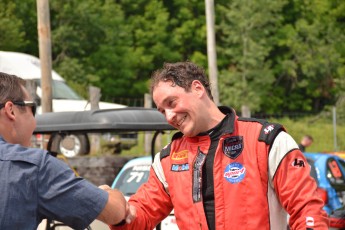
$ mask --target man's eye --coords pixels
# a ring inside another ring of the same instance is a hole
[[[174,105],[175,100],[171,100],[168,102],[168,106],[170,106],[170,107]]]
[[[158,112],[159,112],[164,115],[165,114],[165,110],[159,109],[158,108]]]

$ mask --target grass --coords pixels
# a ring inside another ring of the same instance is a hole
[[[298,143],[305,134],[311,135],[313,137],[314,141],[312,145],[306,148],[306,151],[311,152],[322,152],[341,151],[345,151],[345,127],[341,124],[337,124],[335,129],[336,131],[336,141],[337,145],[335,148],[335,142],[333,122],[331,118],[325,117],[307,117],[300,119],[296,120],[287,118],[270,120],[272,122],[276,122],[282,124],[286,128],[288,132],[295,140]]]

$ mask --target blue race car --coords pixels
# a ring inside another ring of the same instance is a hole
[[[112,187],[117,189],[121,191],[124,195],[124,196],[128,198],[136,192],[140,186],[148,180],[150,168],[152,163],[152,157],[148,156],[144,156],[146,157],[141,157],[132,159],[127,162],[120,171],[113,182]]]
[[[305,151],[304,155],[306,156],[308,162],[311,167],[311,175],[316,181],[318,186],[317,191],[320,196],[324,201],[325,204],[324,209],[329,215],[334,211],[343,207],[344,206],[345,190],[345,161],[338,156],[332,154],[322,153],[306,153]]]

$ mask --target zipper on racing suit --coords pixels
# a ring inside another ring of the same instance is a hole
[[[192,193],[193,197],[193,201],[194,203],[199,202],[201,201],[202,189],[202,167],[204,163],[206,158],[206,154],[202,153],[199,147],[198,149],[198,153],[194,162],[193,167],[193,179],[192,186],[193,190]]]

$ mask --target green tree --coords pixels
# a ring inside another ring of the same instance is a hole
[[[272,91],[276,96],[284,99],[281,105],[281,110],[290,111],[320,111],[326,104],[334,104],[336,98],[339,90],[335,83],[344,76],[339,75],[339,71],[345,63],[341,60],[341,54],[338,50],[338,46],[343,46],[344,42],[344,34],[339,26],[335,14],[339,9],[339,4],[336,4],[332,1],[317,0],[313,1],[299,1],[291,0],[284,10],[284,24],[276,35],[277,41],[277,46],[275,50],[275,56],[269,57],[275,62],[276,88]]]
[[[169,15],[166,9],[163,5],[161,1],[155,0],[146,1],[140,0],[126,0],[121,2],[121,6],[124,12],[126,22],[130,31],[131,47],[131,59],[133,74],[133,80],[130,87],[126,90],[132,91],[131,95],[141,96],[148,91],[147,82],[153,70],[161,66],[164,61],[175,60],[179,59],[179,54],[175,51],[171,45],[171,33],[169,30]]]
[[[240,109],[243,104],[255,112],[278,113],[294,111],[320,111],[324,106],[333,105],[338,98],[344,97],[345,85],[345,44],[344,40],[345,20],[345,1],[337,0],[279,0],[275,1],[261,0],[220,0],[216,3],[216,31],[220,94],[221,103]],[[164,62],[170,62],[190,60],[207,68],[206,46],[205,1],[191,0],[117,0],[70,0],[68,1],[50,1],[51,17],[53,60],[53,66],[75,90],[87,98],[87,88],[89,84],[101,87],[103,98],[109,99],[116,97],[140,97],[148,91],[148,79],[154,70],[161,67]],[[38,48],[36,2],[29,0],[1,0],[0,5],[0,49],[24,52],[38,56]]]
[[[130,46],[126,26],[123,20],[123,15],[119,6],[112,1],[90,0],[81,1],[72,0],[67,2],[55,1],[51,4],[52,20],[52,29],[54,64],[59,73],[63,75],[71,85],[75,86],[78,91],[87,94],[87,86],[91,84],[101,87],[103,95],[111,94],[118,95],[123,95],[129,87],[132,81],[131,63],[129,62]]]
[[[169,24],[170,35],[172,40],[171,44],[174,50],[175,50],[179,53],[180,57],[178,61],[184,61],[189,60],[199,64],[203,66],[207,67],[206,31],[205,5],[204,1],[192,0],[177,0],[173,1],[165,0],[164,3],[169,13],[169,18],[170,26]]]
[[[230,105],[239,109],[243,106],[249,107],[251,111],[259,111],[269,93],[274,80],[274,75],[271,66],[271,62],[268,58],[274,46],[274,35],[281,22],[281,17],[280,12],[286,1],[276,1],[260,0],[256,1],[246,0],[234,0],[222,5],[217,5],[216,10],[218,17],[218,27],[217,31],[218,45],[218,51],[220,70],[219,78],[220,92],[220,99],[222,104]]]
[[[23,2],[23,8],[17,7],[16,3],[12,1],[1,1],[0,4],[0,50],[13,51],[21,50],[24,51],[25,46],[31,42],[26,39],[25,22],[22,18],[20,13],[26,8],[26,4],[27,3]]]

